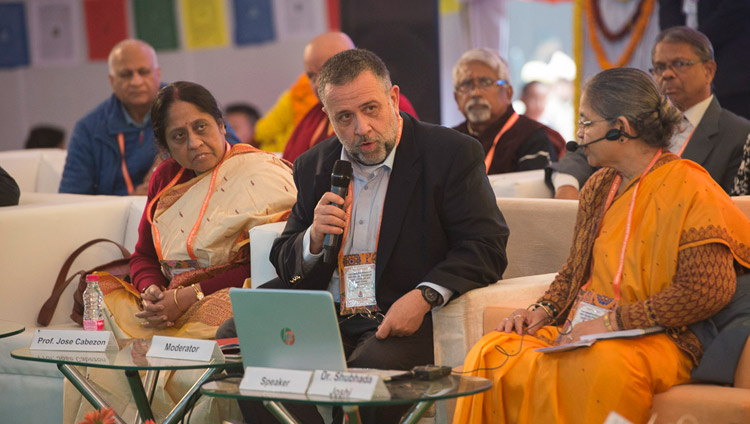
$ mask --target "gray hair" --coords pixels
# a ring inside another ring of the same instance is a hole
[[[712,45],[708,38],[703,33],[686,26],[677,26],[663,30],[658,35],[651,54],[653,58],[657,44],[661,42],[674,43],[684,43],[690,45],[692,49],[701,61],[705,61],[714,60],[714,53]],[[736,54],[742,54],[740,51]]]
[[[116,55],[125,47],[132,44],[137,45],[141,47],[146,49],[153,59],[155,69],[158,68],[158,61],[156,53],[153,47],[149,44],[144,41],[137,39],[125,39],[116,44],[111,50],[108,57],[108,71],[110,75],[113,75],[113,66]]]
[[[664,147],[668,146],[672,136],[677,129],[682,119],[682,114],[671,103],[667,98],[661,95],[658,88],[652,78],[643,71],[633,68],[614,68],[599,72],[588,81],[583,90],[587,104],[595,112],[603,118],[612,121],[623,115],[627,119],[634,131],[633,135],[639,138],[649,145],[656,147]]]
[[[325,94],[327,86],[332,85],[341,86],[351,82],[364,72],[368,71],[372,72],[381,83],[386,93],[391,89],[392,85],[389,72],[383,61],[376,55],[372,52],[364,49],[350,49],[338,53],[327,60],[321,69],[318,79],[318,96],[325,105]]]
[[[467,51],[463,54],[454,66],[452,72],[453,87],[457,87],[459,83],[459,74],[462,68],[470,62],[476,61],[484,64],[494,71],[498,79],[504,80],[509,84],[510,75],[507,62],[501,57],[497,51],[485,48],[478,48]]]

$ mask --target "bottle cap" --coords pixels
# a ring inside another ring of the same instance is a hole
[[[99,281],[98,275],[96,274],[88,274],[86,277],[86,281]]]

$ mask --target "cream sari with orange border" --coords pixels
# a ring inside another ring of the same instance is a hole
[[[191,246],[200,268],[176,274],[170,281],[169,288],[190,285],[223,273],[249,260],[249,230],[256,225],[285,220],[296,199],[296,190],[290,166],[272,154],[244,145],[234,145],[217,167],[213,186],[197,231],[193,237]],[[207,339],[213,338],[219,325],[233,315],[227,289],[218,290],[190,306],[176,322],[174,327],[162,330],[146,329],[135,315],[140,309],[140,294],[133,285],[101,272],[100,283],[105,301],[105,329],[110,330],[119,338],[148,338],[154,335]],[[169,187],[159,197],[153,217],[152,234],[163,259],[173,261],[189,261],[188,238],[199,216],[211,185],[212,173],[208,172],[187,182]],[[137,413],[128,384],[119,371],[89,368],[86,373],[91,383],[126,421],[131,422]],[[158,422],[189,389],[203,370],[196,371],[161,372],[152,407]],[[223,419],[242,419],[235,402],[208,402],[204,399],[195,406],[191,422],[219,422]],[[64,423],[79,422],[93,407],[66,381]]]

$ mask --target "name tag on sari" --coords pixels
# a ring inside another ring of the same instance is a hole
[[[579,323],[599,318],[603,316],[609,311],[613,309],[617,304],[614,299],[607,296],[595,294],[586,290],[581,290],[578,295],[575,303],[570,314],[573,318],[570,325],[573,327]]]
[[[167,279],[171,281],[174,277],[182,273],[192,271],[201,267],[196,260],[161,260],[161,265],[162,271],[164,275]]]

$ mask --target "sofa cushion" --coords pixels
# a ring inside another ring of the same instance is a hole
[[[504,216],[510,230],[510,235],[507,246],[508,266],[503,276],[504,279],[555,272],[559,271],[567,259],[572,242],[573,232],[578,205],[577,201],[568,200],[540,199],[497,198],[497,204]]]
[[[113,197],[89,202],[2,208],[0,212],[0,262],[0,269],[4,270],[0,276],[0,318],[20,322],[28,328],[36,327],[36,320],[39,309],[51,292],[58,273],[64,261],[77,247],[94,238],[107,238],[122,243],[128,211],[131,202],[129,198]],[[116,247],[108,245],[98,245],[86,251],[73,263],[72,272],[93,267],[117,259],[119,252]],[[77,286],[72,283],[62,295],[51,324],[62,324],[72,322],[69,317],[73,302],[72,295]]]

